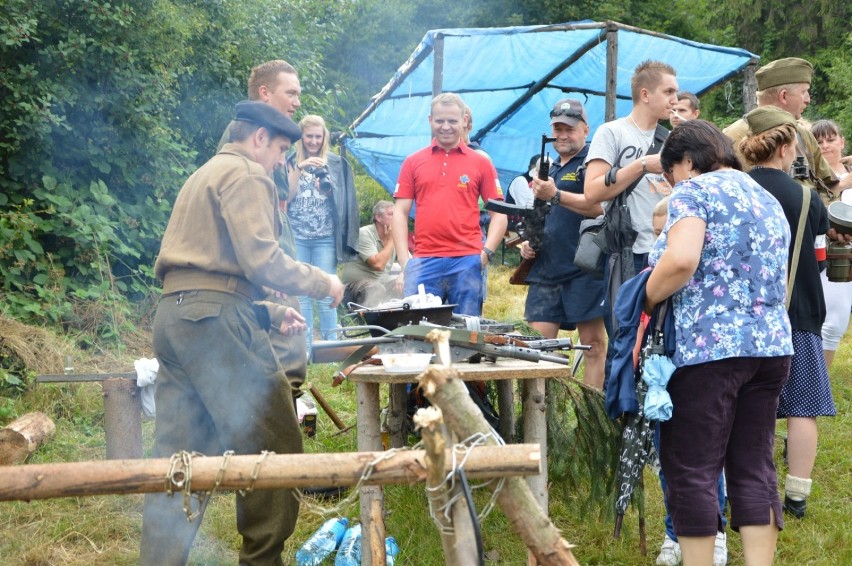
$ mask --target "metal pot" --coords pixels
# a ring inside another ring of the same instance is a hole
[[[369,308],[351,303],[347,305],[363,320],[364,324],[382,327],[391,330],[401,326],[418,324],[423,321],[442,326],[450,326],[453,308],[458,305],[454,304],[441,305],[437,307],[415,308],[406,305],[402,307],[381,309]],[[384,335],[379,329],[370,329],[371,336],[382,336]]]

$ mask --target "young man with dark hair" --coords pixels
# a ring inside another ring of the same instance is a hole
[[[700,115],[700,104],[698,99],[692,92],[682,91],[677,94],[677,102],[674,106],[670,118],[671,127],[676,127],[682,123],[691,120],[697,119]]]

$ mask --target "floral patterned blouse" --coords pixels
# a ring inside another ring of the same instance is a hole
[[[733,170],[722,170],[704,174],[676,184],[669,203],[667,223],[649,255],[649,264],[654,267],[666,247],[668,230],[682,218],[697,217],[706,223],[705,240],[697,270],[687,284],[673,295],[673,312],[676,324],[677,345],[673,362],[678,367],[735,357],[768,357],[792,355],[791,329],[785,305],[788,247],[792,235],[779,202],[746,174]]]

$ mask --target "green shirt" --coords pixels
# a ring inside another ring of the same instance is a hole
[[[383,248],[384,244],[378,234],[375,224],[360,227],[358,245],[358,260],[343,263],[341,279],[343,283],[349,283],[360,280],[369,279],[385,282],[389,280],[389,274],[396,259],[395,249],[392,251],[383,271],[375,271],[367,262],[370,257],[380,252]]]

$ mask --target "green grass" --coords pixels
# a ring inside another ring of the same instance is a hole
[[[143,496],[108,496],[25,502],[0,503],[0,564],[45,565],[112,565],[137,564]],[[789,519],[779,538],[776,564],[782,566],[852,564],[852,464],[852,442],[850,414],[852,402],[852,336],[847,336],[838,352],[832,374],[838,417],[820,419],[820,442],[807,518],[801,521]],[[620,541],[612,538],[613,521],[583,511],[584,491],[567,492],[560,484],[550,489],[550,515],[567,540],[576,545],[574,552],[581,564],[620,565],[652,565],[663,536],[663,501],[655,474],[645,470],[648,552],[644,557],[639,550],[638,519],[635,509],[628,511]],[[33,463],[104,459],[103,410],[99,385],[40,385],[14,401],[17,415],[33,410],[44,410],[57,424],[57,435],[32,458]],[[402,550],[397,564],[443,565],[440,536],[428,515],[423,485],[385,487],[386,531],[397,538]],[[232,494],[216,494],[208,510],[191,555],[191,563],[199,565],[235,564],[240,541],[235,528]],[[489,564],[524,565],[526,549],[497,508],[481,524]],[[485,316],[501,320],[521,320],[525,288],[496,283],[507,280],[509,267],[491,269],[491,282]],[[331,388],[332,366],[311,366],[309,376],[347,424],[355,425],[355,390],[351,383]],[[306,451],[355,451],[355,429],[339,435],[332,422],[320,411],[317,437],[305,440]],[[296,548],[324,521],[321,517],[304,511],[284,553],[285,564],[293,564]],[[730,564],[743,564],[739,535],[729,531]],[[154,423],[143,423],[143,442],[150,449]],[[357,501],[341,512],[352,521],[358,518]],[[780,455],[780,441],[775,455],[781,480],[786,472]],[[485,504],[485,493],[475,497],[478,508]],[[783,421],[778,426],[779,439],[785,429]]]

